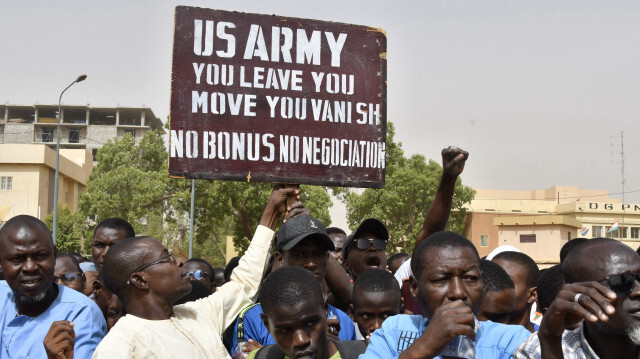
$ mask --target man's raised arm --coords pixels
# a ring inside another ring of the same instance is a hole
[[[453,196],[456,182],[458,177],[463,171],[469,153],[454,146],[449,146],[441,151],[443,166],[443,170],[440,182],[436,193],[423,222],[423,226],[417,237],[414,247],[414,251],[423,239],[434,233],[440,231],[445,230],[451,210]]]

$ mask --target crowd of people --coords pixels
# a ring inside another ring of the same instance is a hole
[[[56,251],[49,228],[37,218],[25,215],[13,217],[0,230],[0,268],[4,280],[0,281],[0,358],[316,358],[320,359],[381,358],[640,358],[640,285],[640,255],[625,244],[609,238],[573,239],[563,247],[558,265],[541,271],[532,258],[514,248],[501,248],[481,259],[473,243],[459,234],[445,230],[450,214],[454,187],[469,153],[451,146],[442,151],[443,171],[434,201],[430,204],[412,252],[386,256],[389,235],[383,219],[366,218],[350,235],[336,227],[327,228],[299,201],[300,189],[275,185],[246,253],[230,261],[226,268],[213,268],[205,259],[191,258],[182,264],[158,239],[136,235],[132,226],[123,219],[109,218],[96,225],[89,260],[78,254]]]

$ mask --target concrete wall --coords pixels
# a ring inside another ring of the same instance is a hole
[[[47,214],[53,211],[53,193],[55,173],[55,151],[45,145],[29,144],[0,144],[0,176],[9,176],[13,178],[11,191],[0,191],[0,207],[6,208],[13,206],[13,215],[26,214],[38,217],[38,209],[40,209],[40,218],[44,219]],[[91,153],[83,149],[62,149],[60,154],[59,203],[67,206],[73,211],[77,210],[79,194],[84,191],[93,166]],[[11,216],[10,211],[0,221],[7,221]]]

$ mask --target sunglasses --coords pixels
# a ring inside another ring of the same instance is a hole
[[[385,250],[388,241],[381,239],[376,238],[371,240],[367,238],[358,238],[356,239],[355,240],[355,244],[357,248],[363,250],[368,249],[372,243],[374,247],[378,250]]]
[[[53,281],[53,282],[57,282],[61,280],[63,282],[68,284],[73,282],[77,280],[81,273],[77,273],[73,272],[57,276],[54,276]]]
[[[606,278],[610,288],[616,293],[626,295],[632,292],[634,288],[636,281],[640,281],[640,273],[624,273],[622,274],[617,274]]]
[[[209,277],[209,274],[206,272],[202,270],[194,270],[187,272],[187,276],[189,276],[195,279],[196,280],[200,280],[205,279]]]
[[[131,277],[132,275],[141,271],[149,267],[159,263],[163,262],[165,259],[170,258],[172,263],[175,263],[175,259],[174,254],[171,252],[166,255],[162,257],[157,260],[143,265],[137,268],[132,272],[127,284],[130,284]]]

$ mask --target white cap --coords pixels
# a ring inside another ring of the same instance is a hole
[[[519,252],[521,253],[522,251],[515,247],[510,245],[502,245],[493,250],[486,258],[487,260],[491,260],[498,254],[504,252]]]

